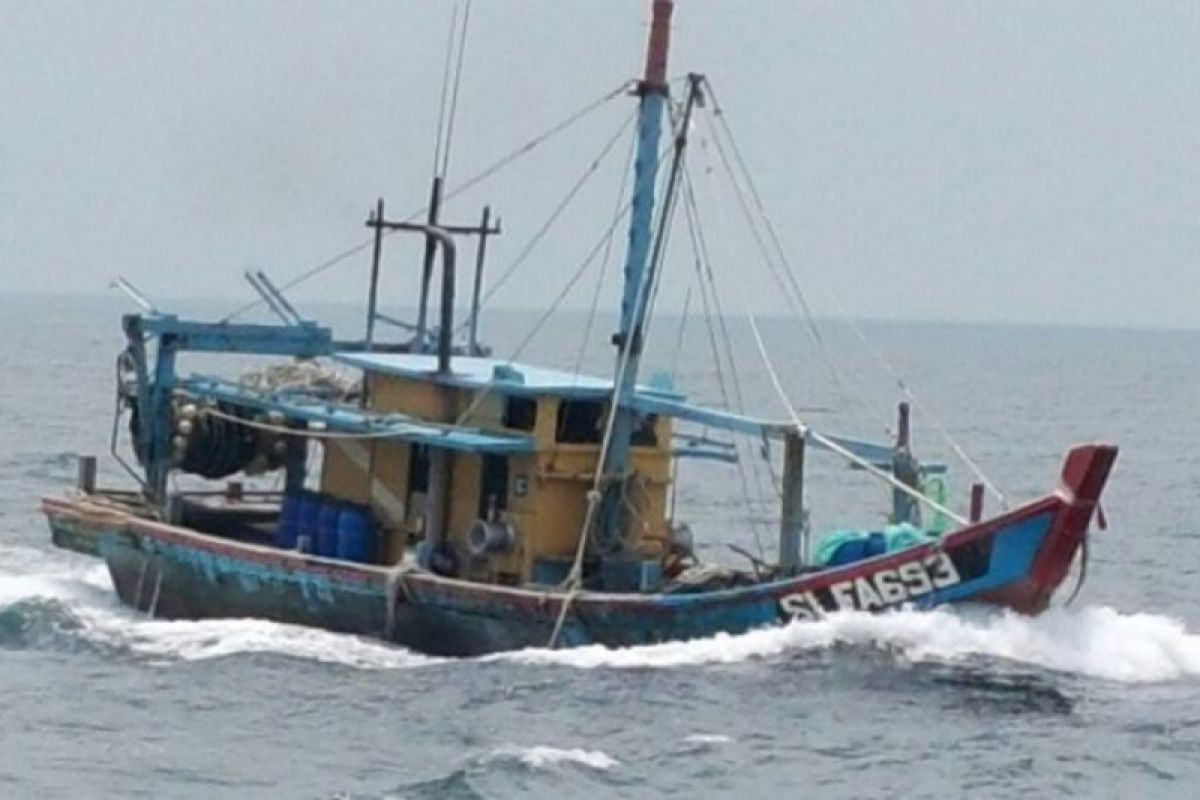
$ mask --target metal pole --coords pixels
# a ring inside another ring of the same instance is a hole
[[[429,241],[441,246],[443,257],[442,290],[438,347],[438,375],[448,375],[451,371],[451,362],[456,261],[456,248],[452,235],[446,230],[435,225],[419,223],[388,223],[389,227],[398,230],[411,230],[425,233]],[[451,481],[452,461],[444,448],[432,447],[430,451],[430,477],[426,508],[426,537],[431,551],[445,541],[449,505],[449,492]],[[443,418],[448,422],[452,417],[451,396],[449,387],[443,386],[444,396]]]
[[[779,570],[782,575],[794,575],[804,562],[805,556],[800,545],[805,526],[803,489],[804,479],[804,453],[805,443],[803,435],[798,430],[787,433],[785,439],[782,485],[782,506],[780,524],[779,555]]]
[[[78,460],[77,489],[86,494],[94,494],[96,487],[97,465],[97,459],[93,456],[80,456]]]
[[[365,340],[365,349],[369,351],[373,350],[373,340],[377,309],[377,296],[383,232],[384,206],[384,200],[379,197],[373,219],[375,230],[373,257],[369,289]]]
[[[437,241],[437,237],[431,235],[426,237],[426,245],[424,254],[416,337],[417,335],[418,352],[425,352],[425,336],[427,328],[427,311],[429,287],[431,280]],[[427,223],[429,227],[436,227],[438,222],[442,195],[442,177],[434,177],[432,182]]]
[[[477,351],[478,320],[480,308],[480,299],[486,248],[486,243],[489,231],[488,226],[490,218],[490,206],[484,206],[479,231],[479,240],[476,255],[476,263],[470,319],[468,354],[475,355]]]
[[[898,427],[893,459],[892,472],[896,480],[915,491],[920,491],[919,466],[911,451],[910,420],[910,408],[908,402],[901,402],[898,407]],[[898,524],[903,523],[920,524],[920,507],[910,495],[897,489],[893,489],[893,507],[892,522]]]
[[[979,522],[982,518],[984,502],[984,485],[980,483],[973,483],[971,486],[969,518],[971,524]]]

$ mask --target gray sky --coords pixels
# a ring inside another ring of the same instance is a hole
[[[1200,4],[1188,2],[919,3],[679,0],[671,74],[703,70],[712,78],[788,250],[819,313],[883,317],[1182,326],[1200,326],[1197,256],[1200,237]],[[364,213],[381,194],[395,213],[421,206],[427,187],[450,2],[59,2],[0,0],[0,273],[2,290],[100,292],[115,273],[125,275],[153,296],[249,296],[240,273],[254,265],[283,280],[364,238]],[[642,0],[475,0],[449,183],[453,185],[640,70],[648,9]],[[473,221],[487,200],[503,215],[506,232],[493,251],[492,276],[503,270],[634,105],[624,98],[449,207],[451,221]],[[611,218],[625,147],[623,142],[529,262],[494,299],[499,307],[536,307],[549,301]],[[753,252],[739,253],[733,199],[720,204],[728,241],[722,273],[765,312],[787,311]],[[366,253],[297,292],[296,299],[357,299],[364,293]],[[389,262],[388,297],[402,303],[413,285],[413,247],[395,247]],[[692,276],[683,246],[664,285],[660,308],[677,308]],[[587,307],[594,282],[590,277],[567,299],[570,307]],[[602,302],[615,305],[616,288],[610,278]]]

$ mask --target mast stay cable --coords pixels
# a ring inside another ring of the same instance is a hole
[[[443,201],[448,201],[492,177],[545,143],[626,92],[633,82],[625,81],[617,87],[573,112],[485,167],[469,179],[443,194]],[[311,268],[279,285],[280,292],[289,290],[344,262],[351,257],[370,248],[374,242],[374,235],[318,263]],[[257,298],[236,309],[221,319],[221,323],[226,323],[263,304],[262,298]],[[428,205],[422,205],[402,219],[406,222],[411,222],[428,210]],[[382,234],[385,238],[393,235],[396,231],[388,230]]]
[[[730,336],[714,279],[711,258],[703,231],[690,171],[685,164],[682,177],[685,210],[704,310],[710,343],[717,369],[718,384],[724,406],[745,415],[746,406],[740,378]],[[750,484],[740,453],[736,463],[742,495],[760,560],[766,560],[760,529],[761,522],[751,497]],[[756,458],[749,458],[754,484],[758,492],[758,502],[766,505]],[[724,348],[719,348],[709,308],[710,294]],[[721,366],[723,360],[728,365],[733,389],[733,404]],[[735,448],[738,441],[735,437]]]
[[[926,405],[920,401],[904,379],[871,341],[862,328],[848,313],[835,294],[829,293],[839,313],[863,344],[867,351],[892,379],[901,391],[928,419],[960,459],[1000,502],[1007,509],[1008,503],[1006,496],[984,472],[980,466]],[[759,213],[783,270],[801,303],[814,335],[819,337],[819,332],[784,247],[741,152],[724,111],[709,80],[705,77],[705,83],[713,100],[712,116],[724,133],[744,181]],[[725,154],[714,136],[723,159]]]

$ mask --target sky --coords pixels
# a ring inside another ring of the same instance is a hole
[[[814,313],[872,318],[1200,328],[1200,5],[1193,2],[850,2],[678,0],[670,75],[707,74]],[[427,194],[452,1],[432,2],[0,0],[0,292],[101,293],[120,274],[153,297],[252,298],[242,271],[263,268],[280,283],[365,239],[364,219],[378,196],[397,217],[421,207]],[[454,186],[640,72],[649,11],[643,0],[473,0],[447,184]],[[489,246],[489,279],[502,275],[633,111],[635,100],[621,96],[447,205],[445,222],[474,223],[486,202],[501,216],[504,234]],[[544,308],[554,300],[614,217],[629,141],[617,138],[581,192],[489,302],[499,308]],[[694,125],[690,160],[714,246],[718,286],[739,304],[770,315],[793,312],[746,232],[704,121]],[[362,301],[370,256],[362,252],[293,291],[294,301]],[[678,218],[657,308],[678,311],[696,280],[687,236]],[[383,296],[393,306],[412,304],[419,243],[392,241],[388,247]],[[598,259],[561,302],[567,308],[617,304],[616,266],[599,283]],[[610,260],[625,251],[622,231]]]

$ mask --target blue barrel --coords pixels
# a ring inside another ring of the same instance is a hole
[[[376,559],[377,544],[375,523],[370,507],[354,504],[346,504],[342,506],[337,525],[337,545],[336,556],[341,559],[362,563],[373,563]]]
[[[343,505],[341,501],[331,498],[322,498],[318,519],[317,535],[313,552],[317,555],[327,557],[336,557],[338,545],[338,522]]]
[[[303,552],[314,552],[319,526],[319,515],[321,508],[321,496],[313,492],[303,491],[299,493],[297,533],[297,548]]]
[[[296,550],[300,524],[300,509],[302,498],[300,492],[286,493],[282,500],[280,516],[276,530],[274,540],[275,546],[283,549]]]

